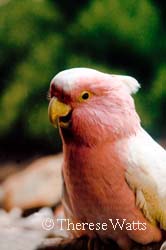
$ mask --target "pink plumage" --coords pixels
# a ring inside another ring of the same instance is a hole
[[[129,168],[130,162],[134,162],[134,157],[131,156],[129,149],[130,139],[136,141],[139,134],[143,134],[139,117],[135,110],[135,106],[131,94],[137,91],[139,84],[135,79],[130,77],[105,74],[91,69],[81,68],[77,68],[61,72],[54,77],[51,83],[50,91],[52,98],[56,98],[61,102],[71,107],[70,116],[65,119],[60,117],[64,123],[70,122],[68,127],[59,126],[63,144],[64,157],[63,172],[66,189],[65,201],[67,208],[67,216],[71,218],[74,222],[101,223],[108,223],[109,219],[123,221],[124,218],[126,223],[139,222],[146,225],[146,232],[143,230],[114,229],[110,223],[107,230],[83,230],[74,233],[78,236],[85,234],[94,237],[97,235],[104,239],[110,238],[116,241],[121,248],[126,250],[130,249],[133,240],[134,241],[143,244],[161,240],[161,230],[156,226],[151,224],[143,212],[136,204],[136,195],[126,180],[126,172]],[[85,92],[87,95],[85,101],[81,94]]]

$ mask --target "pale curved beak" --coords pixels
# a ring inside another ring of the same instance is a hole
[[[71,111],[71,107],[68,105],[64,103],[59,101],[56,97],[52,97],[48,107],[48,114],[50,122],[52,123],[54,127],[57,127],[58,124],[61,127],[67,128],[68,127],[70,123],[69,114]]]

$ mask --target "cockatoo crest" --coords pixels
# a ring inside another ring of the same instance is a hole
[[[129,94],[135,94],[138,90],[140,87],[140,85],[136,79],[132,77],[128,76],[119,75],[115,75],[122,83],[123,84],[124,84],[129,92]]]
[[[79,82],[79,85],[84,84],[84,81],[91,80],[92,84],[95,79],[101,79],[103,80],[107,78],[107,79],[111,80],[110,83],[115,77],[115,81],[117,78],[118,83],[122,83],[123,87],[124,85],[129,93],[129,94],[133,94],[137,92],[140,87],[140,85],[136,79],[132,77],[128,76],[120,75],[115,75],[101,72],[93,69],[87,68],[74,68],[66,70],[65,70],[59,73],[53,78],[52,82],[56,82],[56,86],[60,86],[64,88],[63,89],[67,91],[69,90],[73,90]]]

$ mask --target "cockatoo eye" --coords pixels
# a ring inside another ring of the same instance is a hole
[[[92,95],[89,91],[83,91],[80,96],[79,99],[80,102],[88,100]]]

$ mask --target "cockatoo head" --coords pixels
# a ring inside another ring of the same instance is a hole
[[[112,75],[100,72],[99,71],[87,68],[75,68],[71,69],[65,70],[56,75],[51,82],[50,89],[50,96],[51,98],[48,111],[50,120],[55,126],[58,123],[63,140],[67,143],[74,142],[83,143],[89,145],[97,143],[106,140],[114,140],[129,136],[137,131],[140,125],[140,121],[136,112],[133,99],[130,95],[137,91],[140,85],[134,78],[128,76]]]

